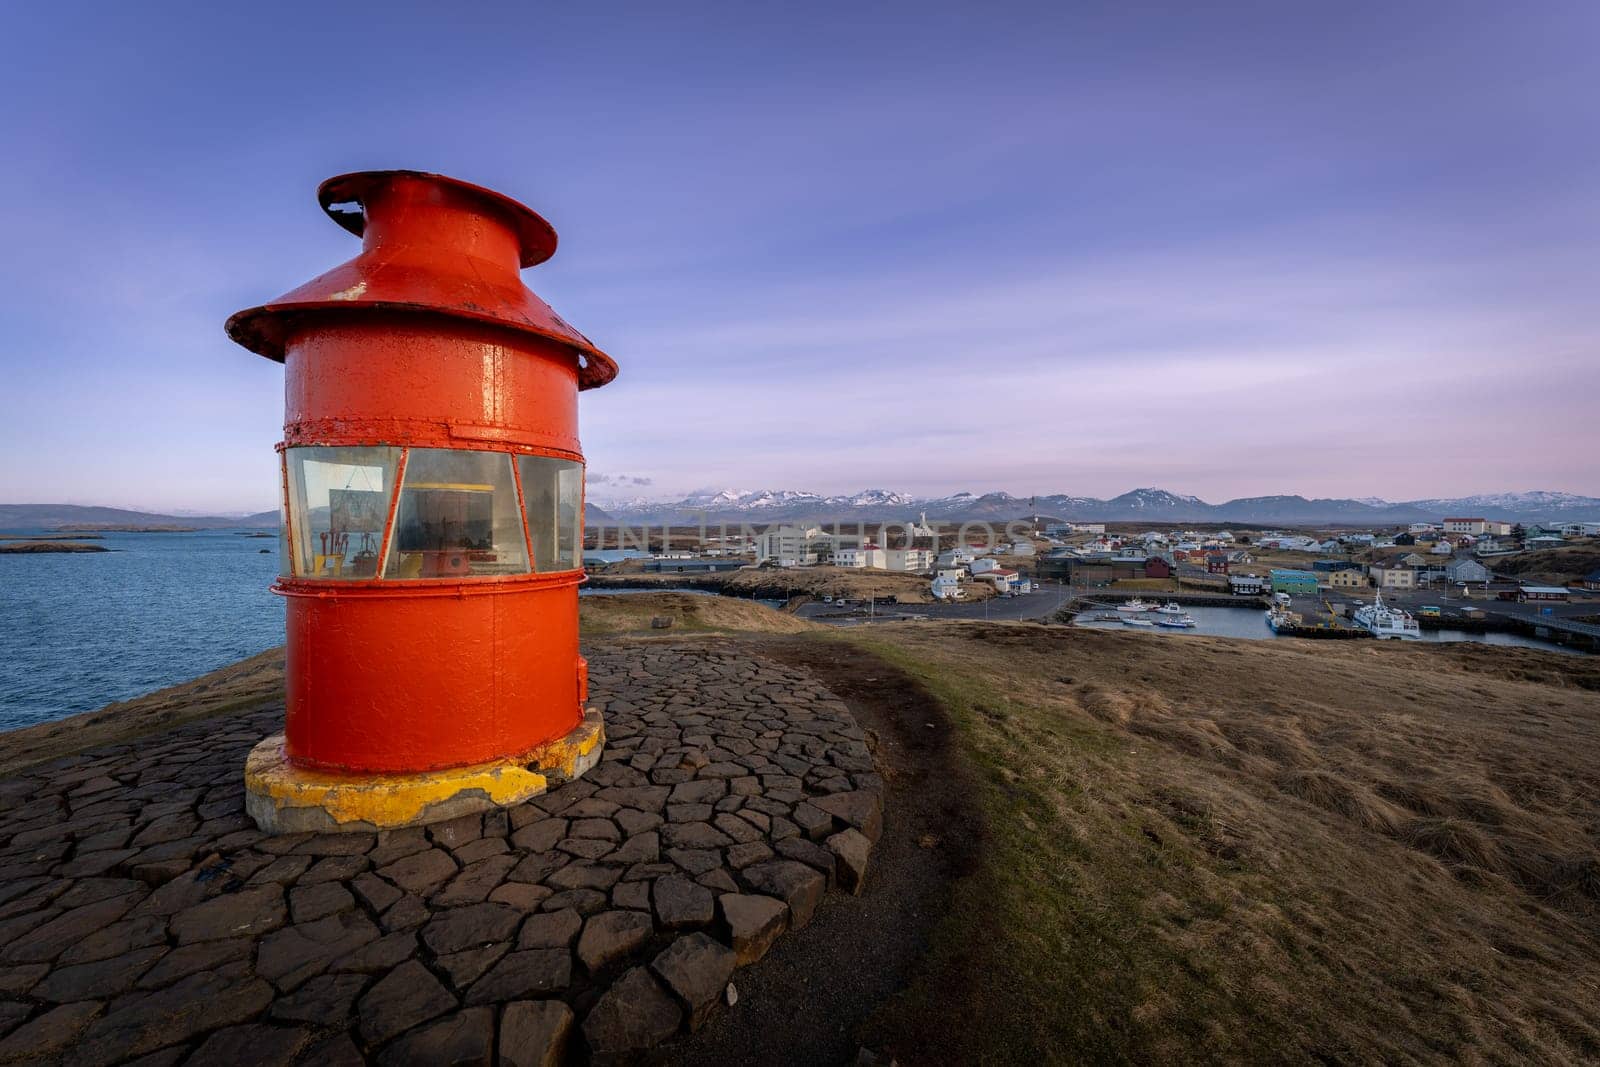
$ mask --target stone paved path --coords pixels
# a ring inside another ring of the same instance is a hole
[[[582,780],[513,810],[381,834],[263,836],[242,813],[244,755],[262,736],[281,729],[281,709],[208,721],[57,761],[0,783],[0,1063],[143,1064],[540,1063],[623,1057],[700,1025],[721,1003],[734,968],[757,961],[780,934],[808,922],[828,887],[859,891],[881,823],[881,787],[863,733],[841,702],[802,671],[701,646],[649,644],[590,652],[592,699],[604,710],[609,738],[604,760]]]

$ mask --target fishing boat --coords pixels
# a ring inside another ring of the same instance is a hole
[[[1149,619],[1134,617],[1125,617],[1121,619],[1122,626],[1150,628],[1155,624]]]
[[[1266,623],[1276,633],[1301,626],[1302,618],[1299,614],[1280,607],[1275,606],[1266,612]]]
[[[1172,616],[1179,616],[1185,614],[1183,607],[1174,601],[1169,601],[1165,605],[1151,609],[1155,613]]]
[[[1196,621],[1190,616],[1185,614],[1174,616],[1169,616],[1156,621],[1156,625],[1163,628],[1184,629],[1192,629],[1197,627]]]
[[[1116,607],[1117,612],[1129,614],[1138,614],[1147,612],[1152,610],[1151,606],[1146,604],[1139,598],[1134,598]]]
[[[1354,615],[1355,624],[1380,639],[1420,639],[1420,627],[1416,620],[1409,612],[1397,607],[1389,607],[1382,602],[1381,589],[1376,592],[1374,602],[1357,610]]]

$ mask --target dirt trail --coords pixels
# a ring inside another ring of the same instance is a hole
[[[924,950],[931,930],[948,906],[950,881],[973,867],[983,838],[978,815],[968,800],[951,741],[950,726],[935,698],[900,670],[853,649],[847,654],[827,641],[777,638],[735,638],[732,646],[810,671],[845,702],[862,726],[873,734],[875,753],[887,783],[884,833],[874,852],[867,888],[861,896],[830,895],[806,929],[784,936],[765,960],[734,975],[740,998],[733,1010],[718,1014],[705,1030],[669,1048],[665,1062],[679,1064],[821,1065],[855,1062],[863,1028],[875,1010],[904,987]]]

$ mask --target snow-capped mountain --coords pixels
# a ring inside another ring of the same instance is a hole
[[[965,491],[937,498],[918,498],[892,490],[867,489],[854,494],[830,496],[808,491],[777,489],[696,491],[677,501],[597,500],[618,522],[692,525],[699,522],[854,521],[904,520],[920,512],[940,521],[1004,521],[1036,515],[1085,521],[1382,525],[1466,515],[1511,521],[1540,522],[1600,518],[1600,499],[1562,492],[1525,492],[1394,502],[1375,497],[1310,499],[1295,494],[1240,498],[1217,504],[1155,487],[1144,487],[1107,500],[1061,494],[1020,497],[1000,490],[981,494]]]
[[[1143,514],[1153,514],[1175,512],[1190,513],[1196,509],[1210,507],[1197,497],[1177,494],[1151,487],[1136,489],[1105,502],[1109,507],[1125,509]]]
[[[1537,514],[1553,518],[1565,513],[1590,515],[1595,511],[1597,499],[1567,492],[1553,491],[1530,491],[1477,495],[1452,499],[1436,499],[1412,501],[1411,506],[1448,510],[1455,514],[1501,518],[1501,513]]]

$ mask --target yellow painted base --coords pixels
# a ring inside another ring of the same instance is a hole
[[[598,763],[604,746],[604,726],[598,708],[587,708],[579,725],[567,734],[521,756],[478,765],[411,774],[337,774],[296,767],[287,758],[283,734],[262,740],[250,753],[245,766],[246,810],[261,830],[270,833],[370,831],[428,824],[479,811],[519,804],[578,777]]]

